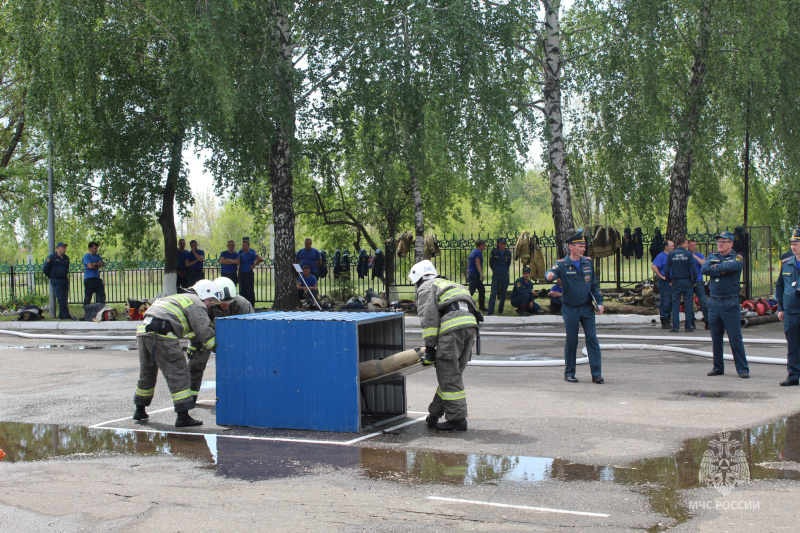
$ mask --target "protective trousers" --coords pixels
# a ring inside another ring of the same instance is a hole
[[[436,418],[446,417],[447,421],[457,421],[467,417],[467,408],[466,395],[462,375],[470,359],[472,347],[477,335],[477,328],[470,327],[446,333],[438,337],[438,343],[435,367],[439,386],[429,407],[429,413]]]
[[[102,279],[98,277],[99,278],[88,278],[84,279],[85,297],[84,296],[83,308],[90,304],[91,304],[92,296],[96,294],[96,303],[105,303],[106,297],[104,285]]]
[[[251,305],[255,305],[254,275],[252,271],[247,272],[241,271],[239,277],[239,294],[244,298],[249,301]]]
[[[796,313],[785,313],[783,322],[786,340],[788,345],[787,363],[788,379],[800,379],[800,314]]]
[[[201,386],[204,373],[211,353],[210,349],[199,347],[195,352],[189,362],[189,368],[191,387],[191,394],[198,397]]]
[[[693,326],[693,288],[689,280],[674,280],[671,293],[672,305],[672,321],[673,329],[679,329],[680,325],[680,306],[681,296],[683,296],[685,315],[685,326],[686,330],[690,330]]]
[[[737,373],[749,372],[749,367],[746,359],[745,350],[742,338],[740,321],[741,319],[739,301],[738,296],[724,297],[712,297],[709,303],[710,323],[713,351],[713,370],[724,372],[723,351],[723,335],[727,333],[732,352]]]
[[[164,376],[171,394],[176,412],[187,411],[194,407],[194,401],[191,394],[189,369],[179,341],[175,336],[170,337],[151,333],[137,336],[137,342],[139,351],[140,373],[134,398],[134,405],[148,406],[152,402],[159,368]],[[155,365],[150,365],[151,357],[154,353]]]
[[[507,291],[509,283],[509,274],[507,273],[494,273],[492,280],[490,297],[488,307],[488,313],[493,314],[494,312],[496,299],[499,295],[498,313],[502,315]]]
[[[579,337],[579,324],[583,327],[590,365],[590,370],[593,377],[601,377],[601,355],[599,342],[597,338],[594,310],[592,304],[587,303],[579,307],[567,305],[562,305],[562,315],[566,330],[566,341],[564,349],[565,367],[565,377],[574,377],[576,370],[576,355]]]
[[[660,313],[660,318],[668,320],[670,317],[672,308],[671,301],[672,288],[668,282],[659,278],[658,284],[660,299],[659,311]]]

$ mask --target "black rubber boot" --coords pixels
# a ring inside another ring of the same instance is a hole
[[[149,417],[145,410],[145,406],[141,405],[136,405],[134,414],[132,418],[137,421],[144,420],[148,419]]]
[[[665,318],[661,318],[661,323],[662,329],[672,329],[672,325],[670,324],[670,320]]]
[[[203,422],[192,418],[187,411],[181,411],[177,412],[177,416],[175,424],[175,427],[189,427],[198,426],[203,424]]]
[[[465,419],[454,421],[448,421],[441,423],[437,423],[434,429],[441,431],[467,431],[467,420]]]
[[[426,418],[426,423],[429,428],[435,428],[438,423],[439,418],[435,417],[434,416],[429,414]]]

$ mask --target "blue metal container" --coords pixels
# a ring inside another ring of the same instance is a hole
[[[392,382],[360,387],[357,363],[374,359],[381,359],[404,350],[404,313],[382,312],[269,312],[220,318],[216,320],[218,346],[216,354],[217,424],[258,427],[350,432],[359,432],[366,423],[362,422],[362,415],[369,415],[371,425],[385,424],[406,416],[405,378],[400,378]]]

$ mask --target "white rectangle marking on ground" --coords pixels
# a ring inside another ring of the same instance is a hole
[[[427,499],[457,503],[461,503],[477,505],[481,505],[505,508],[510,508],[524,510],[530,510],[534,511],[575,515],[608,518],[610,514],[596,513],[558,509],[518,505],[507,504],[479,501],[449,498],[444,497],[428,496]]]

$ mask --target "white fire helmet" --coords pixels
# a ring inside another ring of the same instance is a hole
[[[222,298],[222,293],[219,288],[214,282],[205,279],[197,282],[191,287],[188,289],[194,291],[201,300],[210,299],[212,304],[216,305],[220,303]]]
[[[428,260],[424,260],[413,265],[408,276],[412,283],[416,284],[421,278],[428,276],[437,276],[438,274],[432,262]]]
[[[237,291],[235,283],[230,279],[226,277],[218,277],[213,281],[217,286],[221,294],[220,301],[225,302],[232,301],[237,295]]]

